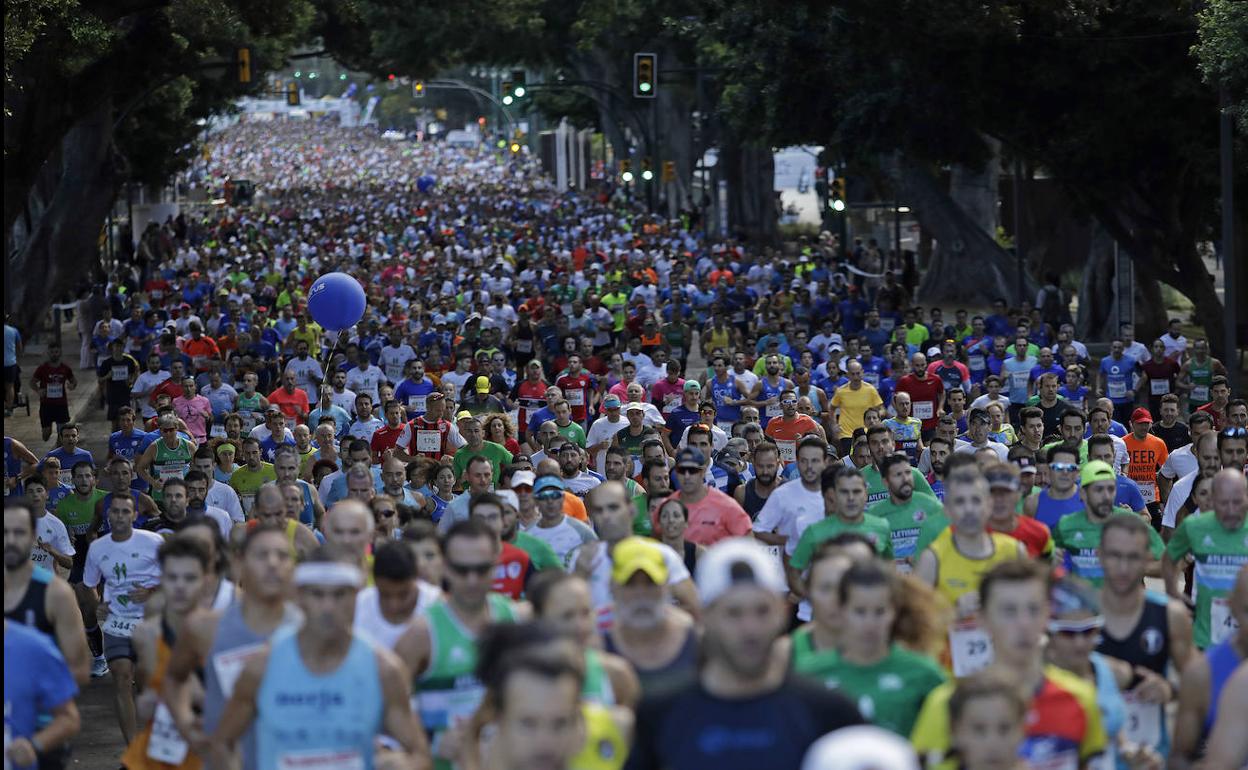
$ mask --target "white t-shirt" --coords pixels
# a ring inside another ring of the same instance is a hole
[[[1009,450],[1005,445],[994,441],[989,440],[985,442],[984,447],[993,449],[997,454],[1001,462],[1007,462]],[[980,448],[968,442],[959,445],[954,449],[955,453],[976,453]],[[929,466],[930,464],[930,453],[929,455]]]
[[[384,426],[385,422],[374,416],[365,421],[358,420],[352,423],[347,432],[349,436],[363,440],[371,443],[372,437],[376,430]]]
[[[786,537],[785,554],[792,554],[801,535],[807,526],[825,517],[825,504],[821,490],[810,491],[805,488],[799,479],[782,484],[768,496],[753,525],[753,531],[766,533],[773,532]]]
[[[1158,473],[1163,476],[1172,480],[1184,477],[1198,469],[1198,463],[1196,458],[1192,453],[1192,444],[1187,444],[1172,451]]]
[[[349,415],[355,416],[355,409],[356,393],[348,388],[344,388],[343,392],[339,393],[331,389],[331,405],[341,408]]]
[[[228,512],[221,508],[207,504],[204,515],[215,523],[224,538],[228,540],[234,521]]]
[[[970,409],[979,409],[986,408],[988,404],[995,403],[1008,411],[1010,404],[1008,396],[1004,393],[1000,393],[996,399],[991,398],[991,394],[985,393],[972,401]]]
[[[370,366],[366,369],[356,367],[347,373],[346,387],[358,394],[367,393],[372,399],[375,406],[378,400],[378,387],[384,377],[382,370],[375,366]],[[354,402],[352,408],[349,412],[354,412]]]
[[[133,396],[141,402],[141,410],[143,418],[150,418],[156,415],[155,407],[150,404],[148,397],[155,388],[171,377],[170,372],[162,370],[152,374],[149,370],[145,370],[137,376],[131,391]]]
[[[470,378],[474,376],[472,372],[464,372],[452,371],[446,373],[441,376],[441,382],[452,382],[457,393],[462,392],[463,388]]]
[[[408,344],[404,343],[397,346],[386,346],[381,349],[379,363],[385,374],[387,380],[396,386],[403,378],[403,373],[407,362],[417,357],[415,352]]]
[[[1163,527],[1175,528],[1178,510],[1189,500],[1195,481],[1199,474],[1199,469],[1181,477],[1174,484],[1167,499],[1163,514],[1162,523]]]
[[[564,515],[560,523],[553,527],[547,528],[540,526],[540,518],[529,527],[524,530],[529,535],[545,542],[553,549],[558,557],[566,566],[568,562],[567,558],[569,554],[585,543],[598,539],[591,528],[582,522]]]
[[[628,427],[628,421],[621,415],[616,422],[611,422],[608,417],[604,416],[597,419],[592,423],[587,434],[586,441],[587,447],[592,447],[600,443],[609,443],[616,433]],[[605,449],[599,451],[595,463],[595,468],[599,474],[605,474],[605,459],[606,453]]]
[[[104,600],[109,606],[109,617],[100,626],[104,633],[127,638],[131,636],[133,628],[143,617],[143,603],[129,600],[130,591],[140,587],[153,587],[159,585],[161,574],[158,552],[165,539],[152,531],[133,530],[131,536],[123,541],[116,541],[111,534],[91,542],[86,559],[83,584],[95,588],[102,582],[104,586]]]
[[[205,506],[219,508],[227,513],[230,519],[236,522],[243,522],[245,518],[238,493],[227,484],[219,482],[214,479],[210,479],[210,485],[205,498]]]
[[[56,515],[45,514],[37,518],[35,534],[38,540],[46,543],[65,556],[74,556],[76,552],[68,533],[65,525]],[[31,550],[31,561],[56,573],[53,559],[49,553],[36,545]]]
[[[613,626],[613,600],[611,592],[611,581],[612,561],[604,544],[598,551],[592,564],[589,579],[591,598],[597,617],[597,625],[600,631],[607,631]],[[683,556],[665,544],[657,543],[662,552],[668,574],[667,586],[674,586],[692,578],[683,560]],[[570,570],[574,567],[579,556],[578,548],[568,555],[567,562]]]
[[[314,380],[323,380],[324,376],[320,364],[310,356],[304,361],[296,357],[289,360],[284,371],[294,373],[297,387],[305,391],[311,404],[317,404],[319,396],[319,391]]]
[[[442,590],[424,580],[417,580],[418,598],[411,616],[402,623],[394,624],[385,619],[380,608],[378,589],[374,586],[365,587],[357,594],[354,622],[354,630],[388,649],[393,649],[395,644],[410,625],[413,620],[427,612],[430,606],[442,597]]]

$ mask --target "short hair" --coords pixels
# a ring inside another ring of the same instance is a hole
[[[1164,405],[1165,404],[1172,403],[1176,405],[1176,406],[1180,404],[1180,400],[1177,394],[1171,393],[1167,393],[1160,398],[1160,403]]]
[[[442,544],[439,538],[436,526],[433,522],[423,519],[417,519],[406,524],[401,531],[401,542],[413,543],[431,540],[441,549]]]
[[[1044,412],[1039,407],[1029,406],[1020,410],[1019,415],[1020,425],[1024,425],[1029,419],[1041,419],[1043,422]]]
[[[208,480],[208,475],[199,470],[189,470],[185,475],[182,480],[187,483],[198,482],[202,481],[207,482]]]
[[[943,445],[953,452],[954,445],[953,442],[939,436],[933,436],[928,443],[928,447],[929,449],[938,443]]]
[[[1067,454],[1071,455],[1078,461],[1080,454],[1080,450],[1077,444],[1064,442],[1050,446],[1045,453],[1045,460],[1048,465],[1054,463],[1054,457],[1058,454]]]
[[[779,457],[779,446],[769,439],[763,439],[755,448],[753,453],[756,461],[760,452],[774,453]]]
[[[892,431],[887,425],[882,424],[878,424],[866,430],[865,435],[869,441],[874,436],[882,433],[886,433],[890,436],[894,435]]]
[[[1115,446],[1112,437],[1108,435],[1095,435],[1087,440],[1087,446],[1090,452],[1094,447],[1109,446],[1112,452]]]
[[[196,537],[177,534],[159,546],[158,559],[163,569],[170,558],[191,558],[198,562],[205,573],[209,572],[212,567],[211,555],[202,540]]]
[[[828,445],[826,441],[817,435],[806,435],[797,443],[797,451],[799,452],[803,449],[812,447],[816,448],[822,453],[826,453]]]
[[[903,453],[894,453],[883,458],[880,462],[880,474],[882,478],[886,479],[892,468],[903,463],[909,466],[909,457]]]
[[[584,579],[574,573],[555,569],[541,570],[535,574],[525,590],[526,597],[532,604],[535,611],[538,615],[542,614],[555,591],[570,582]]]
[[[447,551],[451,542],[457,538],[464,538],[473,539],[482,538],[495,540],[495,532],[477,519],[470,518],[466,520],[455,522],[442,537],[441,543],[443,552]],[[492,495],[501,509],[503,507],[501,501],[497,497]]]
[[[979,589],[980,607],[986,607],[991,597],[993,590],[1001,583],[1034,581],[1039,582],[1044,586],[1046,598],[1052,581],[1051,571],[1047,565],[1028,559],[1004,561],[991,569],[982,577]]]
[[[163,482],[162,487],[162,492],[172,487],[181,487],[185,493],[187,485],[184,479],[179,477],[172,477]]]
[[[1021,721],[1028,707],[1018,690],[1017,684],[1000,672],[989,670],[976,673],[969,677],[959,680],[955,689],[948,702],[949,724],[954,727],[971,701],[982,698],[1000,698],[1006,701],[1016,721]]]
[[[470,468],[475,464],[481,463],[483,462],[488,464],[492,467],[492,463],[489,458],[482,455],[474,455],[469,458],[465,468]]]
[[[478,659],[475,674],[486,687],[498,712],[506,708],[506,683],[510,676],[521,672],[528,673],[551,681],[569,676],[575,683],[575,690],[579,693],[584,684],[585,674],[584,668],[574,656],[559,654],[562,650],[558,645],[560,637],[551,627],[539,621],[535,622],[498,624],[491,625],[482,633],[478,642]]]
[[[1120,529],[1130,534],[1142,536],[1147,544],[1151,536],[1152,530],[1149,524],[1140,516],[1115,516],[1110,517],[1103,526],[1102,530],[1101,543],[1103,544],[1105,535],[1112,529]]]
[[[959,483],[973,482],[975,478],[980,477],[977,462],[973,453],[969,452],[959,452],[955,451],[946,462],[945,473],[945,487]]]
[[[686,444],[695,435],[705,435],[709,441],[713,439],[713,433],[709,426],[703,425],[699,423],[690,426],[686,429],[685,434]]]
[[[37,517],[34,503],[24,496],[13,496],[4,498],[4,510],[7,511],[11,509],[23,509],[28,513],[32,536],[37,534]]]
[[[1059,422],[1065,421],[1069,417],[1073,416],[1078,418],[1082,424],[1086,424],[1088,419],[1082,410],[1074,407],[1070,407],[1062,412],[1059,418]]]
[[[395,581],[405,581],[414,579],[417,574],[417,569],[414,556],[411,550],[400,542],[391,540],[384,543],[374,550],[373,573],[376,578],[383,578]]]
[[[1188,419],[1188,424],[1189,428],[1197,423],[1213,425],[1213,417],[1207,412],[1196,411],[1191,414]]]

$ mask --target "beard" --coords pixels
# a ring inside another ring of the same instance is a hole
[[[4,565],[6,570],[13,570],[21,567],[23,563],[30,559],[30,551],[29,547],[25,552],[18,548],[13,546],[6,546],[4,549]]]

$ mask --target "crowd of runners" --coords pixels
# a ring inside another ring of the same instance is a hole
[[[192,209],[143,231],[135,257],[78,307],[82,349],[49,347],[38,369],[17,371],[20,334],[5,325],[6,409],[18,387],[37,401],[43,444],[5,437],[5,768],[69,768],[81,739],[77,697],[92,678],[107,678],[125,750],[109,768],[647,770],[995,768],[1232,770],[1248,763],[1248,408],[1203,339],[1185,339],[1177,322],[1152,341],[1124,325],[1102,359],[1089,354],[1053,298],[978,313],[919,308],[891,273],[864,275],[861,244],[845,250],[828,234],[785,253],[715,238],[611,196],[557,190],[527,154],[402,141],[315,122],[242,123],[217,135],[184,180],[214,198],[231,179],[255,182],[251,205]],[[307,287],[331,270],[354,275],[369,297],[363,319],[341,333],[322,328],[307,310]],[[70,414],[73,391],[85,389],[113,432],[94,436]]]

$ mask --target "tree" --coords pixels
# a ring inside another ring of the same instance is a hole
[[[1198,41],[1193,48],[1202,75],[1208,84],[1226,89],[1231,110],[1236,119],[1241,133],[1248,134],[1248,4],[1234,0],[1208,0],[1197,14],[1198,26]]]

